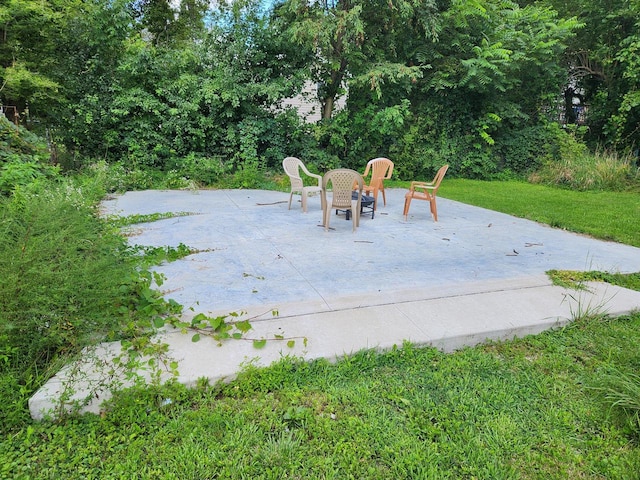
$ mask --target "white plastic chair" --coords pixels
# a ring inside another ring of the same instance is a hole
[[[288,207],[290,210],[293,194],[296,193],[301,195],[302,211],[307,214],[307,198],[309,194],[320,193],[322,192],[322,176],[309,172],[301,160],[295,157],[286,157],[283,161],[283,167],[290,180],[291,186],[291,190]],[[302,170],[307,176],[317,180],[317,185],[305,186],[300,171]]]

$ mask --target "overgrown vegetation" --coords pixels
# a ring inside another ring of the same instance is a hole
[[[558,142],[554,143],[556,151],[553,155],[549,152],[540,156],[541,160],[541,166],[529,176],[529,180],[533,182],[557,186],[575,190],[616,191],[629,191],[640,192],[640,166],[637,162],[637,155],[630,152],[619,153],[614,150],[597,149],[594,153],[589,150],[586,145],[578,140],[572,135],[558,135]]]
[[[148,188],[163,181],[168,188],[210,184],[232,177],[231,187],[252,188],[264,173],[277,168],[285,155],[297,155],[322,171],[338,166],[353,168],[378,155],[394,159],[398,179],[428,178],[445,162],[451,165],[448,175],[476,179],[525,178],[543,165],[550,171],[540,179],[569,185],[624,188],[624,179],[637,182],[638,114],[638,5],[622,0],[601,4],[581,0],[530,2],[488,0],[447,2],[394,0],[389,2],[280,0],[267,7],[259,0],[211,4],[202,0],[184,0],[177,6],[166,0],[12,1],[0,11],[0,103],[6,114],[47,138],[52,158],[66,169],[78,169],[102,160],[113,166],[112,189]],[[611,172],[583,181],[573,166],[560,166],[566,148],[579,124],[584,131],[579,141],[627,157],[631,170],[610,180]],[[306,124],[293,110],[284,108],[285,101],[302,91],[305,83],[319,89],[311,94],[323,116],[322,122]],[[21,163],[19,175],[32,176],[32,166]],[[345,108],[336,109],[341,94],[347,97]]]
[[[46,143],[39,137],[23,128],[18,127],[10,123],[5,116],[0,115],[0,196],[10,194],[15,187],[30,185],[38,180],[55,177],[59,170],[49,164],[49,153]]]
[[[175,313],[178,306],[164,301],[152,288],[153,279],[149,272],[139,268],[142,261],[116,229],[98,218],[96,214],[96,202],[102,192],[83,182],[61,179],[55,182],[16,190],[10,198],[0,198],[0,299],[2,305],[0,327],[0,357],[2,361],[0,418],[5,428],[25,418],[26,401],[32,392],[60,367],[59,361],[76,354],[84,347],[100,341],[134,335],[156,315]]]

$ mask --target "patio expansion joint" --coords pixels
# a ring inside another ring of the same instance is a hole
[[[470,292],[466,292],[462,291],[458,293],[444,294],[433,296],[426,296],[423,298],[414,298],[405,300],[401,300],[390,298],[384,301],[369,304],[355,303],[345,306],[333,306],[331,305],[341,304],[339,300],[328,301],[323,295],[318,292],[318,294],[327,307],[327,310],[312,312],[301,315],[296,313],[280,315],[270,318],[256,319],[253,321],[269,321],[309,315],[338,313],[353,310],[363,310],[387,307],[395,307],[399,314],[406,317],[404,313],[398,310],[399,306],[459,298],[465,298],[495,293],[522,291],[552,286],[551,282],[543,283],[517,287],[508,287],[486,288],[478,291]],[[284,304],[274,308],[276,310],[285,306]],[[345,298],[354,298],[352,296]]]

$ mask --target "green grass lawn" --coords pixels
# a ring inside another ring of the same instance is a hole
[[[639,428],[606,403],[602,389],[613,372],[632,372],[640,366],[638,343],[640,315],[629,318],[580,322],[558,331],[498,344],[466,349],[452,354],[407,345],[382,355],[366,351],[332,365],[326,361],[303,362],[287,359],[267,369],[250,368],[231,384],[188,391],[178,385],[168,389],[124,392],[103,415],[71,419],[61,424],[37,424],[7,437],[0,446],[0,477],[65,479],[152,478],[183,479],[229,478],[442,479],[476,478],[483,479],[574,479],[579,478],[634,479],[640,471]]]
[[[89,415],[53,423],[33,423],[12,431],[0,439],[0,478],[35,479],[209,479],[599,479],[640,479],[640,380],[633,376],[640,368],[640,313],[625,317],[581,319],[561,329],[521,339],[469,348],[448,355],[433,349],[402,345],[388,353],[362,352],[334,363],[323,360],[309,362],[288,358],[265,370],[249,366],[233,382],[188,390],[178,384],[158,389],[133,389],[117,395],[101,416]],[[477,182],[445,178],[440,191],[441,196],[604,238],[640,246],[640,202],[638,194],[573,192],[515,182]],[[626,409],[611,405],[624,398]],[[626,287],[639,288],[636,276]],[[624,278],[608,277],[611,282],[624,283]]]

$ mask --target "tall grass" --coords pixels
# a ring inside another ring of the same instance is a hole
[[[594,153],[590,153],[586,148],[566,150],[557,158],[549,159],[545,161],[540,169],[530,176],[530,182],[563,187],[579,191],[593,190],[606,191],[620,191],[631,190],[640,191],[640,170],[637,157],[631,153],[622,154],[611,150],[599,149]]]
[[[143,260],[129,245],[116,228],[99,218],[96,202],[105,195],[104,186],[99,177],[77,177],[73,179],[63,178],[16,188],[11,197],[0,197],[0,431],[22,423],[28,418],[27,399],[59,366],[59,362],[79,352],[84,347],[101,341],[135,334],[150,323],[149,316],[166,314],[172,306],[161,299],[160,292],[150,291],[151,277],[143,267]]]
[[[640,432],[640,376],[636,373],[626,373],[615,369],[612,373],[603,374],[601,378],[602,387],[598,387],[598,390],[603,393],[605,399],[611,406],[615,410],[621,415],[622,419],[629,422],[631,428]]]
[[[123,240],[110,231],[95,217],[92,205],[86,199],[91,196],[81,188],[67,182],[52,182],[37,188],[18,188],[11,197],[0,198],[0,357],[3,361],[0,367],[4,382],[11,382],[18,392],[21,388],[27,393],[48,375],[48,369],[59,355],[73,352],[98,338],[114,327],[113,304],[114,295],[126,274],[126,267],[118,257],[118,251],[124,247]],[[6,396],[0,406],[0,418],[6,426],[8,417],[22,411],[16,404],[8,404]]]

